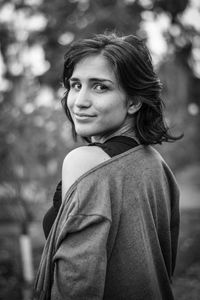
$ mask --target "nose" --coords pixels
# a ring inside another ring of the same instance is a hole
[[[89,92],[86,87],[82,87],[76,94],[75,99],[75,104],[77,107],[84,108],[88,108],[91,104]]]

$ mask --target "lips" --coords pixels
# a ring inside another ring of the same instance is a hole
[[[94,117],[94,115],[83,114],[75,113],[75,116],[82,117]]]
[[[95,117],[95,115],[88,114],[78,113],[74,113],[74,116],[76,120],[88,120]]]
[[[94,114],[80,113],[82,112],[78,113],[80,112],[75,113],[74,111],[74,115],[78,117],[95,117],[95,115]]]

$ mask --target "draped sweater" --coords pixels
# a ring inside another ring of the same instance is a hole
[[[179,227],[179,192],[176,181],[169,167],[160,155],[152,146],[140,146],[114,157],[102,163],[83,174],[68,190],[49,235],[45,246],[35,283],[34,299],[47,300],[95,300],[99,299],[110,300],[173,300],[171,285],[172,275],[174,270],[176,257]]]

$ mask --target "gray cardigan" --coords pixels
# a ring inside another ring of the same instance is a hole
[[[118,155],[95,167],[83,175],[71,186],[66,195],[45,245],[35,284],[35,299],[56,300],[101,300],[152,300],[173,299],[171,287],[171,278],[174,270],[176,257],[179,227],[179,191],[174,176],[165,162],[157,151],[151,147],[145,147],[141,145],[122,154]]]

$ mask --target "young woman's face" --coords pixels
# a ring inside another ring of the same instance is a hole
[[[128,116],[128,106],[126,94],[120,87],[113,71],[106,58],[101,55],[95,55],[84,58],[76,64],[72,75],[69,81],[70,83],[70,88],[67,100],[67,104],[75,126],[76,133],[83,137],[93,137],[98,139],[104,136],[119,130],[126,124]]]

